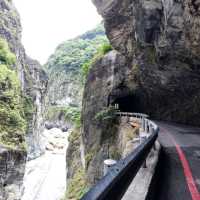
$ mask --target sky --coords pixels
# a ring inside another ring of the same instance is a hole
[[[95,28],[96,25],[100,23],[102,19],[97,13],[96,9],[90,0],[13,0],[13,1],[19,12],[21,17],[21,21],[23,29],[22,36],[22,42],[25,47],[27,54],[34,59],[37,59],[42,65],[46,62],[48,58],[54,51],[57,46],[62,42],[75,37],[91,29]]]

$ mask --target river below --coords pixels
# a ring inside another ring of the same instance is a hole
[[[64,195],[66,187],[66,151],[68,144],[67,140],[68,134],[58,129],[52,129],[50,130],[45,130],[44,134],[47,138],[46,143],[46,153],[41,156],[33,160],[27,162],[25,175],[24,180],[24,188],[22,200],[60,200]]]

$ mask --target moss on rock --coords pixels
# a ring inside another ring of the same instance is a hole
[[[0,39],[0,96],[0,143],[7,146],[11,148],[18,148],[23,149],[25,148],[24,137],[27,127],[27,122],[25,118],[25,114],[24,109],[22,92],[21,91],[20,82],[17,75],[15,71],[11,69],[11,65],[15,64],[15,55],[10,52],[8,45],[3,39]]]
[[[68,139],[69,141],[69,146],[67,152],[67,165],[68,171],[67,178],[68,176],[67,189],[65,199],[68,200],[78,200],[87,192],[88,188],[86,176],[85,171],[81,162],[81,154],[80,149],[81,137],[81,133],[79,128],[75,128],[70,135]]]
[[[66,195],[66,199],[69,200],[80,200],[83,196],[88,190],[87,184],[86,182],[85,173],[83,169],[82,168],[77,170],[76,171],[73,177],[70,181],[68,187],[68,189]]]
[[[100,59],[105,55],[111,51],[112,51],[113,48],[112,47],[110,43],[108,42],[106,42],[102,44],[97,50],[97,51],[90,60],[87,60],[82,66],[82,75],[84,79],[86,79],[92,66]]]

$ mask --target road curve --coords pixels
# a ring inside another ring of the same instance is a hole
[[[159,141],[162,146],[162,152],[161,156],[160,165],[158,169],[158,174],[156,188],[156,194],[152,200],[200,200],[200,128],[181,125],[179,124],[163,122],[156,122],[160,128]]]

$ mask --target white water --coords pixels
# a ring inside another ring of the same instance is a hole
[[[23,195],[22,200],[60,200],[64,196],[66,185],[66,150],[68,145],[67,138],[67,133],[63,133],[60,129],[53,129],[51,130],[45,130],[44,134],[46,138],[46,145],[48,150],[45,154],[38,158],[28,162],[26,166],[26,171],[24,179],[24,191]]]

